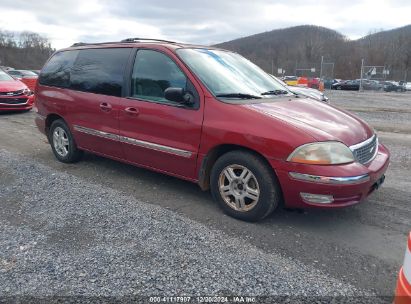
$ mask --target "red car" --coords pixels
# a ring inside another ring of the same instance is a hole
[[[37,82],[38,76],[37,74],[32,71],[26,70],[9,70],[8,73],[15,78],[26,84],[31,91],[35,91],[35,87]]]
[[[33,106],[34,96],[30,89],[28,89],[26,85],[10,76],[4,71],[0,70],[0,111],[25,111],[30,110]]]
[[[382,184],[389,161],[389,151],[379,141],[372,128],[355,116],[330,105],[297,96],[252,63],[236,53],[209,47],[188,45],[158,40],[128,39],[117,43],[86,44],[80,43],[55,53],[42,69],[36,91],[37,126],[48,138],[56,159],[66,163],[78,161],[85,150],[93,153],[181,178],[199,184],[203,190],[210,189],[214,198],[226,213],[240,219],[254,221],[264,218],[281,205],[291,208],[337,208],[359,203]]]

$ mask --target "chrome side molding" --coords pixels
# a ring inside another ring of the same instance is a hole
[[[86,134],[104,138],[125,143],[145,148],[153,150],[171,154],[179,156],[186,158],[190,158],[192,156],[192,152],[172,147],[162,145],[150,142],[140,140],[128,137],[118,135],[89,128],[84,127],[76,125],[72,127],[77,131]]]

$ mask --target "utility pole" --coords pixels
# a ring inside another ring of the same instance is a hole
[[[320,82],[322,80],[322,76],[323,64],[324,56],[321,56],[321,60],[320,75]]]
[[[272,62],[271,67],[271,75],[274,75],[274,61],[272,58],[271,62],[272,60],[271,64]]]
[[[364,59],[362,59],[361,62],[361,71],[360,78],[359,91],[362,91],[363,90],[362,85],[363,70],[364,64]]]

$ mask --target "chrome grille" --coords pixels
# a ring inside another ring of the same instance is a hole
[[[378,139],[376,135],[374,135],[374,136],[363,142],[352,146],[350,148],[352,151],[357,161],[362,164],[365,164],[371,161],[376,155],[378,151]]]
[[[0,96],[15,96],[22,95],[24,91],[24,89],[16,91],[3,92],[0,92]]]

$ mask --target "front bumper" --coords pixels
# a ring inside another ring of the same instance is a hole
[[[343,207],[356,204],[362,201],[376,189],[380,186],[384,179],[384,175],[389,164],[390,153],[383,144],[379,144],[377,154],[371,162],[365,165],[358,163],[353,163],[344,165],[326,166],[297,164],[295,163],[270,161],[272,166],[275,170],[281,186],[286,207],[293,208],[307,208],[311,207],[328,208]],[[327,203],[316,203],[312,201],[307,201],[307,194],[317,195],[327,197],[332,197],[332,201]]]
[[[29,110],[33,108],[34,100],[34,95],[27,96],[23,95],[24,96],[19,96],[19,98],[27,98],[27,101],[23,103],[14,104],[2,103],[0,101],[0,111],[5,111],[3,112],[10,111],[24,111]]]

